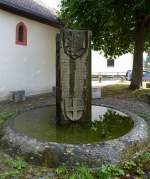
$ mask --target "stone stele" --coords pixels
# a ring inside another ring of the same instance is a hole
[[[57,123],[73,122],[78,121],[86,121],[91,119],[91,32],[83,30],[73,30],[67,29],[62,31],[57,35],[56,44],[56,82],[56,113]]]

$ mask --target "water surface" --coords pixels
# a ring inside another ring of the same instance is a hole
[[[122,136],[132,129],[133,125],[133,121],[130,118],[126,117],[122,117],[122,119],[116,120],[113,119],[105,122],[105,123],[100,124],[96,130],[95,129],[91,123],[81,123],[83,124],[74,123],[57,126],[55,124],[56,111],[56,107],[54,106],[46,106],[48,107],[43,107],[35,109],[25,112],[22,113],[15,118],[13,122],[13,127],[19,132],[30,137],[40,139],[38,140],[53,142],[65,143],[74,144],[80,144],[95,143],[120,137],[121,136]],[[100,106],[92,106],[92,120],[98,120],[99,116],[103,116],[107,112],[108,108]],[[118,111],[120,115],[124,116],[126,115]]]

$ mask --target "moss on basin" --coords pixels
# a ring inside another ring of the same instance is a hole
[[[56,107],[54,106],[48,106],[44,107],[38,108],[24,112],[14,118],[12,123],[15,130],[20,133],[36,139],[44,141],[53,142],[72,144],[80,144],[95,143],[116,138],[122,136],[131,130],[133,126],[133,121],[127,116],[118,112],[112,112],[112,110],[107,112],[108,108],[100,106],[92,106],[93,119],[92,117],[93,122],[81,123],[74,123],[66,124],[58,126],[55,125]]]

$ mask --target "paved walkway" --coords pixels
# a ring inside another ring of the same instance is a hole
[[[150,106],[149,104],[145,102],[141,102],[136,100],[126,99],[121,99],[113,97],[104,97],[106,98],[96,99],[92,99],[93,103],[103,104],[116,106],[116,107],[128,110],[132,112],[134,112],[138,114],[143,114],[145,113],[149,118],[150,119]],[[28,98],[25,102],[17,103],[11,103],[13,102],[7,103],[0,103],[0,112],[7,111],[21,110],[23,108],[28,108],[41,106],[41,104],[55,104],[55,97],[51,95],[51,97],[49,94],[45,94],[43,95],[37,96],[30,98]]]
[[[92,86],[97,86],[101,87],[111,85],[116,84],[121,81],[119,80],[108,80],[104,81],[104,79],[100,84],[99,81],[92,81]]]
[[[144,102],[140,102],[136,100],[126,99],[120,99],[113,97],[104,97],[106,98],[97,99],[93,99],[93,104],[102,104],[115,106],[115,107],[124,109],[135,113],[146,119],[150,124],[150,106],[149,104]],[[25,108],[29,108],[41,106],[41,104],[55,104],[55,97],[48,94],[44,95],[38,96],[31,98],[27,99],[25,102],[21,103],[1,103],[0,106],[0,113],[5,111],[6,112],[12,112],[21,110]]]

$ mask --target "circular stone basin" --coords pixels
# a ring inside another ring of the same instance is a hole
[[[58,126],[55,125],[56,111],[56,107],[54,106],[49,106],[45,107],[39,108],[33,110],[27,111],[19,115],[15,118],[13,119],[12,126],[16,131],[24,135],[44,141],[63,143],[72,144],[83,144],[94,143],[112,139],[122,136],[128,132],[133,126],[133,121],[128,117],[124,114],[118,111],[115,111],[118,114],[122,115],[124,117],[118,116],[121,117],[117,120],[113,118],[105,122],[101,122],[97,125],[99,126],[94,126],[94,124],[90,122],[78,123],[63,124]],[[100,120],[100,116],[103,117],[106,113],[109,108],[110,111],[110,108],[99,106],[92,106],[92,115],[93,113],[92,121]],[[111,111],[114,111],[112,108]]]
[[[98,121],[100,122],[73,123],[56,126],[55,124],[56,110],[56,106],[44,106],[42,107],[25,111],[15,116],[14,118],[7,121],[3,128],[2,133],[1,143],[10,153],[17,152],[23,156],[27,160],[34,163],[51,167],[64,164],[71,166],[75,166],[81,164],[87,165],[91,167],[95,167],[99,166],[104,162],[108,162],[115,163],[121,160],[123,155],[125,159],[124,152],[128,152],[126,151],[133,146],[144,143],[148,138],[148,129],[147,125],[145,121],[134,114],[127,112],[121,112],[112,108],[108,107],[100,106],[92,106],[92,121]],[[119,116],[119,120],[114,117],[114,112]]]

